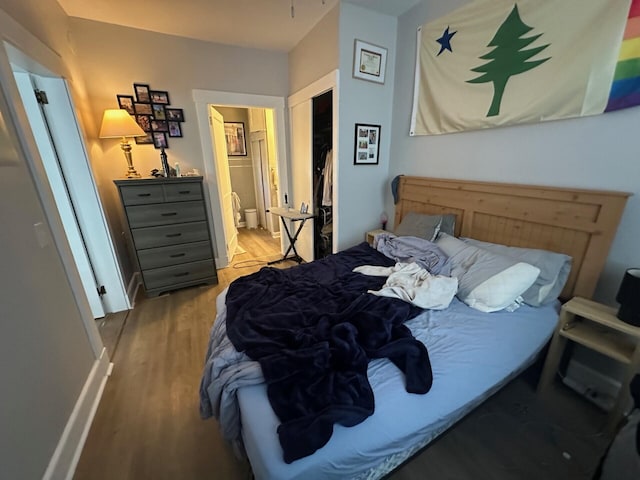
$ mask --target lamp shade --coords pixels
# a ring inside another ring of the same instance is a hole
[[[632,325],[640,327],[640,268],[631,268],[626,271],[620,286],[616,299],[620,304],[620,308],[618,312],[617,317],[621,320]]]
[[[108,109],[104,111],[102,123],[99,135],[100,138],[109,138],[132,137],[145,136],[146,134],[125,109]]]

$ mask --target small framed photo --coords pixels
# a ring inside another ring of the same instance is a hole
[[[166,134],[162,132],[153,132],[152,136],[153,138],[153,143],[155,148],[168,148],[168,144]]]
[[[152,110],[154,119],[159,120],[165,120],[166,118],[165,110],[164,105],[158,104],[152,104]]]
[[[122,95],[118,94],[117,97],[118,104],[120,109],[124,109],[131,115],[135,115],[134,104],[134,100],[133,96],[129,95]]]
[[[153,112],[150,104],[148,103],[134,103],[134,110],[136,114],[143,115],[152,115]]]
[[[168,132],[170,137],[182,137],[181,126],[180,128],[180,123],[176,121],[168,121]]]
[[[384,84],[386,67],[387,52],[386,48],[367,43],[356,39],[354,51],[354,62],[353,77],[378,83]]]
[[[166,108],[165,106],[165,109],[166,119],[170,121],[184,122],[184,116],[183,109],[173,108]]]
[[[226,139],[228,156],[247,156],[244,122],[224,122],[224,127]]]
[[[168,91],[165,91],[164,91],[153,90],[149,91],[151,102],[152,103],[166,105],[170,104]]]
[[[148,115],[136,115],[135,117],[136,121],[143,131],[147,132],[151,132],[152,131],[151,124],[151,117]]]
[[[153,144],[154,140],[151,133],[149,132],[143,137],[135,137],[135,140],[136,144]]]
[[[168,125],[166,120],[157,120],[153,119],[155,120],[151,120],[151,130],[154,132],[168,132]]]
[[[136,98],[137,102],[142,103],[150,103],[150,94],[149,85],[143,84],[134,83],[133,85]]]
[[[381,125],[355,124],[355,138],[354,165],[377,165],[379,161],[380,137],[381,129]]]

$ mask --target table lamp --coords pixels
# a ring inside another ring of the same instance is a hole
[[[142,176],[134,169],[131,152],[132,148],[127,138],[143,136],[147,135],[126,110],[122,109],[106,109],[104,112],[102,123],[99,135],[100,138],[121,138],[121,147],[124,153],[128,166],[128,170],[125,175],[128,178],[138,178]]]
[[[615,300],[620,303],[620,308],[617,315],[617,318],[632,325],[640,327],[640,268],[631,268],[626,270],[617,295]]]

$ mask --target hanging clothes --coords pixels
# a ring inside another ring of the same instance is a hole
[[[323,172],[323,185],[322,206],[332,206],[333,190],[333,161],[332,150],[327,150],[325,158],[325,162]]]

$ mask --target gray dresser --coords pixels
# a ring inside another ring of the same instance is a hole
[[[179,288],[200,284],[217,284],[217,276],[211,241],[208,217],[203,194],[202,177],[179,177],[177,178],[159,178],[115,180],[124,209],[147,296],[156,296],[161,293]]]

